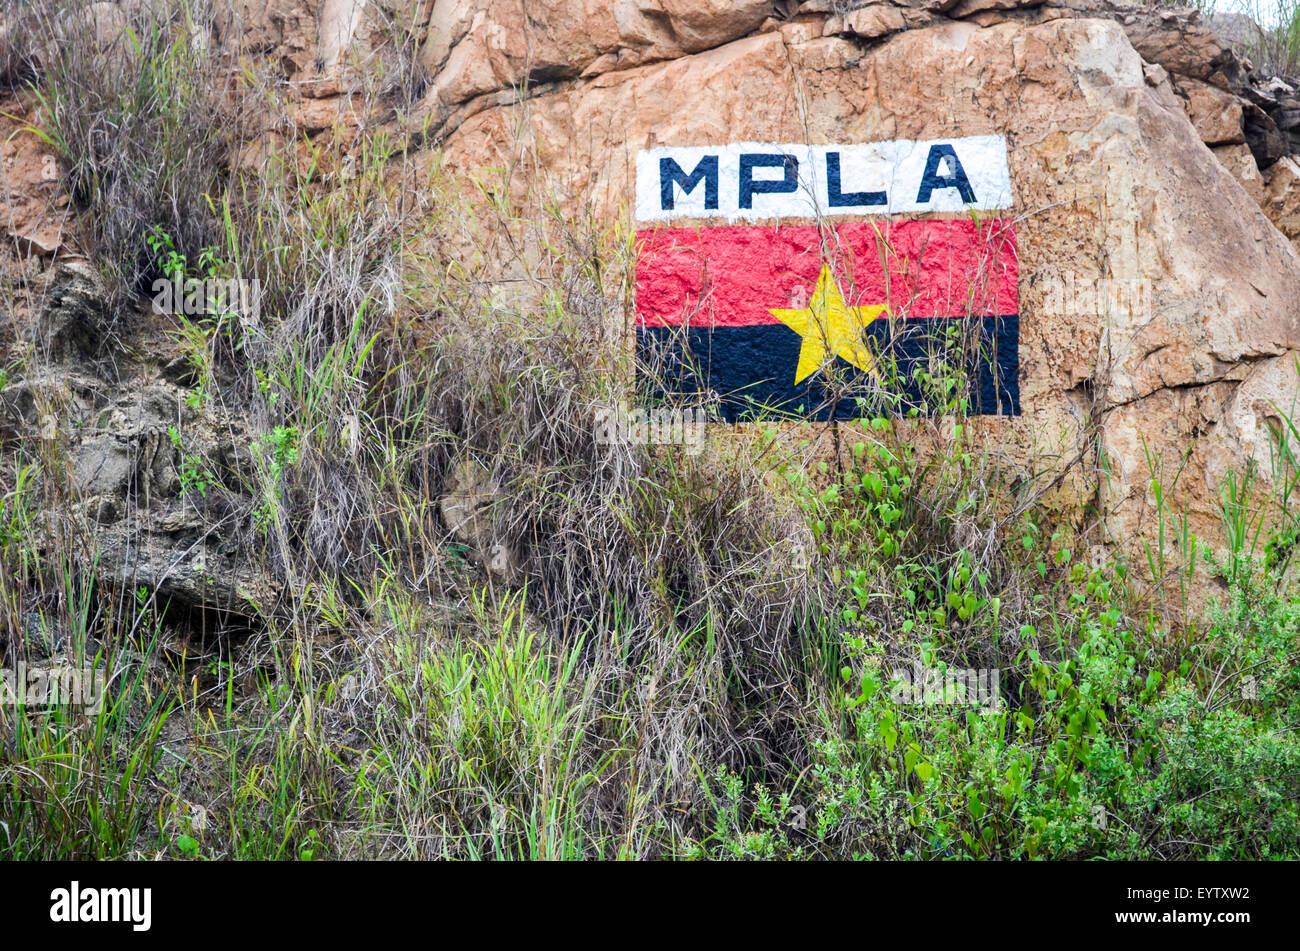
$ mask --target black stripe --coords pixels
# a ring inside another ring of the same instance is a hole
[[[877,321],[867,330],[875,343],[883,385],[837,357],[831,377],[840,381],[837,394],[820,371],[796,386],[793,380],[803,339],[783,324],[712,328],[637,327],[638,354],[643,368],[640,395],[651,403],[672,396],[694,396],[711,391],[718,395],[720,417],[729,422],[793,415],[810,419],[852,419],[884,413],[894,415],[943,412],[948,405],[933,383],[927,384],[920,374],[941,372],[942,366],[963,367],[969,386],[969,413],[983,415],[1019,415],[1019,315],[967,319],[943,318]]]

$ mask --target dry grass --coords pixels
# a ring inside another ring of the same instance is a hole
[[[144,295],[159,272],[145,240],[151,229],[159,227],[171,235],[181,253],[192,257],[218,239],[217,218],[208,198],[218,190],[221,172],[239,125],[239,73],[219,68],[208,54],[211,11],[205,0],[180,5],[138,4],[118,16],[68,0],[41,0],[27,9],[24,21],[31,53],[23,58],[39,106],[34,130],[45,138],[64,164],[70,196],[83,208],[116,304]]]

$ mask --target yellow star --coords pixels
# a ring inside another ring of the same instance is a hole
[[[823,366],[829,350],[853,366],[868,373],[874,372],[874,362],[864,336],[864,329],[887,309],[884,304],[849,308],[828,266],[824,264],[807,309],[769,309],[770,313],[801,336],[803,340],[795,374],[795,384],[799,383]]]

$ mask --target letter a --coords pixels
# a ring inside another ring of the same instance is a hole
[[[932,192],[937,189],[957,188],[963,203],[971,203],[976,200],[973,190],[953,147],[948,144],[936,144],[930,148],[917,199],[917,204],[925,204],[931,201]],[[951,174],[945,175],[939,173],[945,158],[950,163],[949,167]]]

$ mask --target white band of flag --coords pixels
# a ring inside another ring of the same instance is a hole
[[[661,222],[684,218],[714,218],[756,220],[1006,209],[1012,204],[1006,142],[1000,134],[925,141],[902,140],[851,145],[813,145],[744,143],[715,147],[664,147],[637,153],[636,217],[639,222]]]

